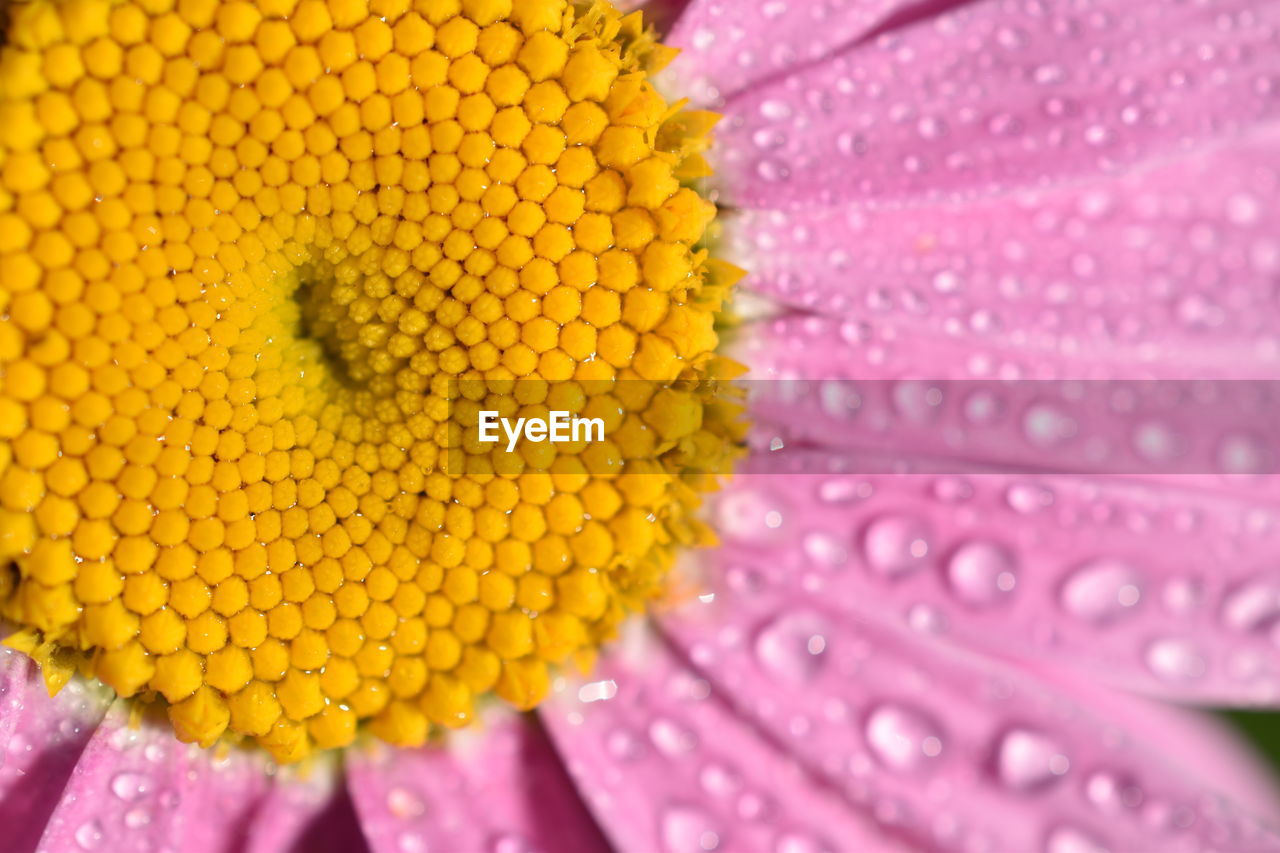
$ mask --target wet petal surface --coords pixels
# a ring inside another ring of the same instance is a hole
[[[893,836],[879,833],[867,818],[851,811],[836,790],[807,773],[736,714],[721,691],[679,657],[664,640],[640,635],[604,660],[589,682],[569,682],[540,712],[566,760],[569,770],[616,849],[632,851],[774,850],[778,851],[887,850],[899,847]]]
[[[1095,0],[1070,5],[988,1],[973,4],[886,35],[817,64],[754,87],[726,104],[728,119],[721,133],[724,187],[735,205],[757,208],[812,207],[856,200],[915,200],[984,195],[1113,172],[1217,140],[1239,136],[1280,115],[1280,52],[1277,48],[1277,6],[1234,0],[1192,4]]]
[[[1129,376],[1274,376],[1280,367],[1280,292],[1275,284],[1280,270],[1280,175],[1275,154],[1280,137],[1273,131],[1205,153],[1121,175],[967,201],[940,201],[914,205],[847,205],[834,209],[741,212],[734,221],[735,256],[753,272],[747,284],[786,307],[848,318],[869,328],[849,327],[838,352],[809,354],[826,361],[795,366],[814,378],[852,371],[894,376],[906,371],[929,376]],[[915,340],[905,363],[887,358],[879,365],[861,357],[847,337],[894,336]]]
[[[1197,768],[1179,765],[1156,716],[1122,714],[1022,669],[963,654],[933,641],[852,617],[826,596],[795,589],[803,573],[767,574],[758,566],[738,565],[731,554],[722,554],[724,577],[712,583],[714,598],[702,606],[675,610],[662,623],[700,672],[734,701],[736,710],[889,831],[904,834],[916,845],[957,849],[1049,850],[1226,847],[1265,850],[1278,842],[1226,801],[1213,795]],[[1237,769],[1249,763],[1237,755]]]
[[[331,766],[316,766],[306,778],[293,772],[281,777],[268,770],[261,755],[234,749],[221,758],[195,747],[178,743],[164,726],[150,723],[130,727],[126,703],[117,702],[89,739],[77,761],[37,847],[38,851],[91,850],[219,851],[234,849],[261,851],[289,848],[303,837],[310,819],[323,810],[333,792],[334,773]],[[312,849],[336,849],[326,844]]]
[[[724,582],[738,590],[822,608],[844,625],[867,621],[911,631],[998,657],[1019,659],[1159,695],[1214,704],[1274,706],[1280,702],[1280,673],[1275,652],[1280,615],[1280,514],[1273,494],[1232,487],[1232,478],[1167,478],[1160,480],[1020,474],[908,475],[790,473],[845,462],[873,471],[872,460],[832,454],[798,454],[785,460],[761,460],[737,480],[719,504]]]
[[[492,850],[496,853],[522,853],[529,851],[591,853],[608,849],[584,808],[545,734],[526,718],[504,713],[488,717],[484,730],[452,736],[447,749],[397,750],[383,747],[347,756],[347,781],[368,840],[374,851]]]
[[[47,821],[54,810],[83,751],[106,712],[109,699],[100,691],[75,678],[54,698],[49,697],[34,664],[25,656],[7,649],[0,649],[0,825],[13,829],[6,831],[5,842],[16,850],[32,850],[39,840]]]
[[[745,3],[722,0],[692,0],[670,35],[669,42],[685,51],[671,69],[688,83],[690,93],[705,102],[716,102],[821,60],[877,32],[894,28],[964,2],[960,0],[816,0],[804,3],[790,3],[779,0]]]

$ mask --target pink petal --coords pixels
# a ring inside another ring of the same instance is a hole
[[[168,726],[147,722],[131,727],[127,702],[110,704],[103,689],[74,678],[55,698],[49,698],[35,668],[26,657],[6,651],[0,653],[3,681],[0,725],[0,825],[6,827],[5,850],[100,850],[267,851],[289,849],[308,838],[307,850],[352,850],[353,815],[345,829],[330,818],[323,838],[310,838],[314,825],[331,811],[334,775],[331,761],[321,760],[307,770],[270,768],[261,755],[233,749],[225,756],[176,742]]]
[[[1273,131],[1194,157],[1178,159],[1120,175],[966,201],[783,212],[745,211],[730,220],[731,257],[751,271],[749,286],[786,306],[865,321],[869,328],[846,326],[841,363],[807,345],[796,352],[823,370],[803,375],[827,377],[835,365],[860,375],[993,376],[1275,376],[1280,363],[1280,157],[1280,132]],[[881,364],[870,363],[872,347],[856,337],[895,335],[903,340]]]
[[[993,655],[1073,670],[1083,677],[1182,700],[1239,705],[1280,706],[1280,663],[1274,651],[1280,620],[1280,516],[1276,477],[1263,478],[1265,487],[1250,490],[1245,479],[1171,478],[1137,479],[1000,473],[963,476],[787,473],[800,470],[874,470],[875,461],[818,452],[757,461],[752,473],[737,477],[717,509],[729,582],[761,589],[853,618],[916,631]]]
[[[1187,381],[883,380],[836,379],[760,381],[750,382],[754,428],[749,442],[773,460],[815,447],[828,453],[804,459],[810,471],[971,473],[1026,472],[1156,476],[1162,485],[1218,486],[1230,493],[1255,500],[1259,495],[1277,495],[1280,481],[1258,476],[1242,479],[1237,475],[1268,475],[1280,472],[1280,451],[1268,437],[1280,416],[1280,401],[1274,381]],[[877,467],[864,467],[875,457]]]
[[[1240,0],[1183,3],[1089,0],[1069,6],[983,0],[907,28],[756,85],[730,101],[720,137],[726,197],[739,206],[769,208],[831,204],[856,200],[937,200],[1037,186],[1109,172],[1219,140],[1234,138],[1280,116],[1280,6]],[[821,45],[825,26],[811,23],[807,32]]]
[[[686,51],[672,66],[682,95],[692,95],[701,103],[718,101],[764,81],[816,62],[879,31],[936,13],[940,9],[956,5],[964,0],[810,0],[799,4],[781,0],[762,0],[758,2],[734,2],[730,0],[691,0],[666,41]]]
[[[347,758],[347,780],[366,836],[374,851],[468,851],[491,850],[503,853],[531,850],[583,853],[608,849],[543,733],[526,718],[503,714],[490,719],[484,730],[453,735],[446,749],[397,750],[380,744],[369,753],[351,752]]]
[[[0,700],[4,703],[0,705],[0,753],[6,752],[12,736],[22,712],[30,674],[29,667],[29,659],[6,649],[0,652]],[[0,767],[4,767],[4,762],[0,762]]]
[[[715,600],[674,611],[662,623],[704,676],[733,700],[737,711],[886,828],[923,847],[1007,850],[1273,849],[1280,841],[1217,794],[1201,768],[1182,764],[1177,736],[1188,736],[1186,727],[1163,728],[1162,715],[1093,707],[1093,693],[1076,693],[1067,685],[1040,680],[1034,672],[958,652],[935,641],[849,617],[817,594],[805,596],[754,566],[743,570],[729,553],[714,587]],[[1244,773],[1251,782],[1258,778],[1246,758],[1225,754],[1214,772]],[[1269,821],[1277,817],[1273,790]]]
[[[0,648],[0,826],[5,827],[4,843],[12,850],[33,850],[87,743],[101,721],[110,701],[104,691],[75,678],[54,698],[50,698],[34,664],[25,655]]]
[[[542,707],[541,713],[578,786],[616,848],[631,851],[824,851],[837,849],[867,851],[897,849],[897,843],[847,808],[838,792],[804,772],[734,711],[717,690],[680,660],[663,640],[640,636],[637,648],[624,648],[606,656],[588,684],[572,684]]]
[[[38,849],[52,851],[79,849],[181,849],[185,851],[223,851],[245,845],[258,810],[271,801],[265,799],[272,784],[260,755],[235,750],[221,759],[211,752],[177,742],[166,726],[148,724],[130,728],[126,703],[118,702],[89,740],[46,827]]]
[[[293,768],[278,768],[270,788],[256,805],[249,823],[241,829],[248,853],[272,853],[285,850],[304,850],[308,853],[351,853],[368,849],[348,792],[336,784],[340,779],[336,755],[316,759],[315,765]]]

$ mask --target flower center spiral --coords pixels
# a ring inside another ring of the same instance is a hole
[[[524,709],[547,693],[549,663],[584,662],[627,614],[658,593],[676,547],[708,538],[692,515],[708,472],[725,470],[739,436],[730,409],[695,393],[630,408],[599,392],[625,436],[604,450],[565,445],[545,468],[501,458],[457,438],[449,414],[464,380],[486,383],[491,409],[541,404],[491,389],[520,379],[575,384],[589,407],[595,380],[679,381],[721,374],[712,319],[735,273],[698,249],[715,209],[688,185],[708,172],[700,153],[714,116],[669,107],[646,76],[669,56],[629,14],[560,0],[35,0],[11,5],[0,80],[0,616],[17,629],[6,641],[37,659],[52,690],[79,668],[125,695],[164,702],[178,737],[208,745],[226,732],[253,738],[283,761],[351,742],[361,721],[393,744],[422,744],[433,727],[466,725],[476,700],[491,692]],[[588,453],[612,453],[616,475],[591,476]],[[466,457],[458,470],[442,464],[450,448]]]

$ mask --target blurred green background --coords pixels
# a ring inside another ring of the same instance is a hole
[[[1237,728],[1270,762],[1280,777],[1280,712],[1232,711],[1224,711],[1221,715]]]

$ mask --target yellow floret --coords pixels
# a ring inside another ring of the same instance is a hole
[[[587,660],[625,618],[661,592],[676,549],[706,540],[694,516],[708,474],[728,471],[741,431],[708,388],[723,375],[714,320],[733,271],[708,260],[701,244],[716,209],[687,180],[706,173],[701,153],[715,117],[672,109],[647,80],[668,56],[637,23],[599,1],[495,0],[380,5],[351,0],[31,0],[11,5],[0,64],[0,617],[18,629],[7,642],[38,659],[53,690],[78,668],[138,701],[163,701],[178,738],[208,746],[225,735],[253,739],[283,762],[353,742],[360,724],[392,744],[421,745],[438,728],[466,726],[487,695],[529,709],[547,694],[550,667]],[[475,416],[483,407],[521,418],[563,408],[607,421],[608,441],[528,446],[511,455],[475,440]]]

